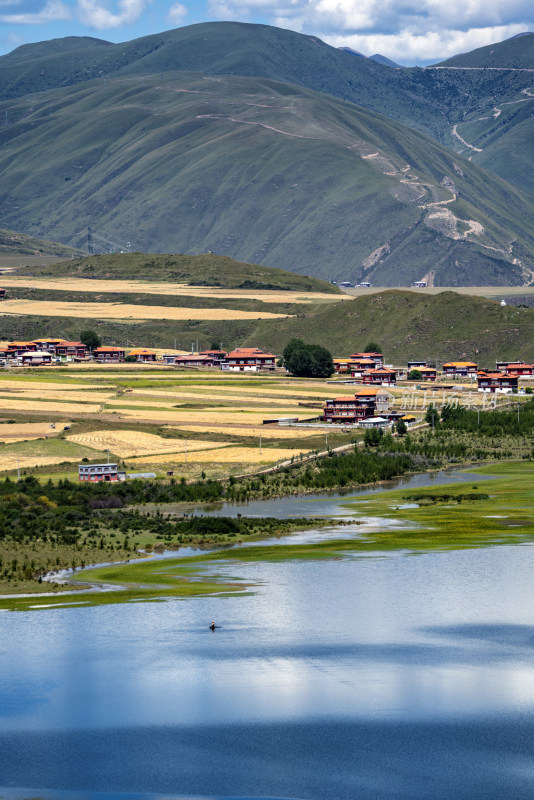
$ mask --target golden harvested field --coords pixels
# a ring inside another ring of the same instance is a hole
[[[44,402],[55,401],[65,401],[72,402],[77,401],[81,403],[95,403],[102,404],[116,395],[116,392],[99,392],[93,391],[89,393],[81,390],[65,392],[56,386],[56,390],[42,390],[38,388],[18,389],[11,392],[0,389],[0,396],[12,398],[14,404],[19,400],[25,400],[40,399]]]
[[[190,453],[188,448],[187,463],[240,463],[253,465],[274,463],[284,460],[288,460],[297,455],[302,451],[285,448],[262,448],[262,453],[259,452],[259,448],[245,447],[227,447],[221,446],[220,450],[200,451]],[[173,457],[166,455],[161,455],[142,457],[135,461],[140,464],[155,464],[160,463],[181,465],[186,461],[183,454],[173,461]]]
[[[173,398],[177,401],[183,401],[189,403],[195,402],[213,405],[213,401],[218,399],[222,402],[246,402],[262,404],[268,404],[287,406],[290,399],[279,397],[262,397],[259,390],[257,396],[249,396],[245,398],[240,394],[229,394],[218,392],[217,399],[207,386],[187,392],[178,391],[171,389],[167,392],[159,390],[150,390],[140,389],[125,393],[116,401],[137,404],[139,400],[149,405],[166,406],[173,403]]]
[[[193,408],[181,409],[182,403],[171,401],[164,401],[159,399],[145,400],[138,398],[129,399],[130,395],[128,399],[124,396],[106,402],[106,410],[117,410],[121,413],[126,410],[160,409],[164,411],[182,411],[190,415],[191,421],[195,421],[199,415],[206,413],[218,413],[239,415],[253,413],[262,414],[262,422],[264,418],[296,416],[302,413],[312,414],[316,409],[300,408],[286,404],[280,407],[256,405],[226,406],[220,406],[215,403],[199,409]],[[202,400],[198,399],[199,404],[208,403],[214,399],[206,398]]]
[[[178,409],[168,410],[163,408],[159,410],[149,409],[136,409],[122,408],[116,410],[119,418],[146,420],[174,424],[189,423],[193,420],[202,423],[220,423],[224,424],[241,423],[251,425],[262,424],[263,420],[273,416],[270,409],[262,413],[255,411],[251,412],[233,413],[228,409],[221,411],[197,411],[189,409],[182,410]],[[303,417],[299,415],[299,419],[311,419],[310,415]],[[296,414],[281,414],[281,416],[296,416]]]
[[[66,462],[77,462],[80,460],[78,456],[60,455],[62,456],[42,456],[22,455],[18,456],[14,454],[2,454],[0,451],[0,472],[10,470],[15,470],[19,467],[21,469],[54,465]]]
[[[50,422],[22,423],[0,423],[0,442],[11,442],[22,441],[55,435],[60,433],[63,429],[65,425],[69,425],[72,423],[63,421],[55,423],[57,428],[52,428]]]
[[[105,430],[97,430],[86,433],[70,435],[66,437],[71,442],[104,451],[108,449],[115,455],[121,458],[149,455],[180,453],[185,451],[185,441],[178,439],[167,439],[153,434],[130,430],[109,431]],[[226,444],[209,441],[195,440],[187,443],[187,451],[202,450],[224,447]]]
[[[221,299],[229,298],[236,299],[260,300],[266,303],[293,303],[304,304],[312,302],[339,302],[349,298],[345,295],[338,295],[316,292],[298,292],[278,290],[257,290],[221,289],[210,287],[197,287],[188,285],[163,282],[151,282],[120,280],[97,280],[74,278],[52,279],[14,276],[2,276],[2,284],[5,288],[20,287],[54,291],[67,291],[88,292],[101,294],[110,293],[123,293],[167,295],[184,297],[185,296]]]
[[[257,440],[261,434],[262,439],[272,439],[276,440],[291,439],[297,439],[317,436],[324,433],[324,428],[299,428],[280,426],[276,425],[270,426],[259,425],[253,428],[249,427],[207,425],[192,425],[166,426],[182,432],[192,432],[206,434],[213,434],[230,435],[238,437],[249,437]]]
[[[73,392],[78,391],[91,392],[90,397],[93,391],[98,392],[107,392],[112,393],[116,391],[115,385],[107,384],[93,384],[82,382],[68,382],[62,383],[57,381],[53,382],[51,381],[47,382],[39,380],[32,380],[35,376],[31,374],[25,379],[12,379],[8,378],[0,380],[0,392],[10,389],[37,390],[44,392],[49,391]]]
[[[282,404],[288,404],[296,401],[321,400],[326,397],[337,396],[340,392],[339,388],[333,391],[323,390],[312,392],[300,392],[290,388],[278,390],[273,390],[259,386],[255,388],[234,386],[222,387],[213,387],[200,384],[189,388],[184,385],[163,387],[156,389],[133,389],[132,393],[127,392],[127,396],[151,396],[169,399],[169,396],[191,400],[207,396],[210,401],[216,400],[227,401],[233,400]],[[240,394],[231,394],[238,391]]]
[[[13,413],[18,412],[58,412],[65,414],[94,413],[100,410],[100,404],[88,403],[79,403],[63,402],[34,398],[27,398],[17,395],[8,398],[0,397],[0,410],[6,410]]]
[[[133,320],[137,321],[156,320],[220,320],[271,319],[284,318],[289,315],[278,314],[262,311],[252,312],[221,308],[214,309],[154,306],[113,303],[88,303],[57,301],[7,300],[2,302],[2,313],[9,315],[31,315],[57,317],[116,320]]]

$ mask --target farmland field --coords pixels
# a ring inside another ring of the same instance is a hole
[[[104,294],[108,293],[169,295],[179,297],[209,298],[223,300],[227,298],[247,300],[259,300],[266,303],[280,303],[303,304],[321,302],[338,302],[348,299],[347,295],[339,295],[316,292],[281,291],[260,289],[253,291],[198,286],[176,283],[100,279],[96,283],[93,279],[73,278],[54,279],[12,276],[2,276],[2,284],[4,288],[29,288],[53,291],[66,291]]]
[[[288,315],[262,311],[242,311],[234,309],[216,308],[217,309],[121,304],[123,303],[85,303],[61,301],[31,300],[4,300],[2,304],[2,313],[6,315],[24,315],[112,320],[134,320],[138,321],[155,320],[249,320],[282,318]]]
[[[96,430],[89,432],[69,435],[65,438],[69,441],[103,451],[108,449],[113,452],[116,457],[123,458],[154,454],[153,458],[159,458],[159,454],[171,454],[184,451],[184,442],[178,439],[166,439],[153,434],[132,430],[121,430],[117,431],[103,430]],[[207,450],[225,446],[224,444],[211,441],[194,440],[188,443],[188,451]]]
[[[45,477],[75,477],[76,463],[84,459],[96,463],[108,457],[130,471],[149,470],[163,476],[169,469],[189,480],[204,475],[219,478],[248,472],[294,458],[325,445],[324,430],[309,428],[296,429],[262,424],[266,418],[293,416],[306,420],[317,416],[321,409],[297,405],[300,399],[317,401],[337,393],[338,389],[323,382],[288,378],[282,375],[246,374],[179,370],[149,365],[72,365],[53,368],[19,370],[2,375],[0,386],[0,442],[4,440],[0,471],[13,472],[17,469]],[[332,430],[329,441],[333,445],[347,443],[354,434]]]
[[[277,418],[296,417],[304,422],[316,420],[322,410],[322,400],[357,389],[324,381],[292,378],[283,374],[225,373],[219,371],[175,369],[160,365],[124,364],[114,365],[72,364],[58,367],[4,371],[0,383],[0,472],[14,472],[18,469],[41,477],[75,477],[79,461],[100,462],[108,457],[127,471],[154,471],[163,478],[169,470],[189,481],[205,477],[221,478],[248,473],[313,452],[358,441],[364,433],[353,428],[317,425],[296,428],[263,423]],[[453,386],[450,390],[442,387],[436,392],[402,385],[390,392],[394,408],[421,415],[430,402],[443,402],[444,398],[477,407],[487,400],[470,387]]]

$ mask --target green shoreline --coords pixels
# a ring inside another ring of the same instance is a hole
[[[348,540],[331,540],[309,544],[289,544],[227,549],[178,559],[169,559],[109,566],[79,572],[74,581],[117,585],[117,590],[74,595],[18,597],[0,600],[0,610],[27,610],[42,607],[75,607],[142,600],[150,602],[210,595],[243,595],[257,589],[252,582],[232,576],[232,566],[247,563],[286,561],[296,559],[351,558],[396,551],[401,555],[529,543],[534,541],[534,498],[532,492],[534,463],[512,462],[483,467],[466,473],[473,481],[412,489],[401,488],[376,494],[360,495],[357,501],[349,501],[344,505],[358,514],[386,519],[395,518],[408,524],[404,528],[379,530]],[[476,483],[479,474],[495,476],[490,482]]]

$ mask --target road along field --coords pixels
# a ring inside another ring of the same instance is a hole
[[[265,311],[245,311],[221,308],[198,308],[140,305],[113,303],[92,303],[38,300],[4,300],[0,308],[3,315],[23,315],[111,320],[134,320],[140,322],[151,320],[169,320],[173,321],[194,320],[241,320],[280,319],[289,316]]]
[[[338,302],[349,299],[346,295],[329,294],[318,292],[285,291],[281,290],[257,290],[223,289],[165,282],[153,282],[118,280],[71,278],[42,278],[7,276],[2,276],[2,286],[7,289],[14,288],[24,288],[57,291],[83,292],[103,294],[110,293],[168,295],[166,296],[225,299],[259,300],[266,303],[285,303],[298,304]]]

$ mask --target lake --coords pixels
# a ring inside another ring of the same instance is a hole
[[[335,560],[232,564],[231,574],[252,580],[259,586],[252,595],[89,607],[48,608],[26,613],[0,612],[0,787],[0,796],[68,799],[149,797],[274,798],[325,800],[420,798],[533,798],[534,788],[534,549],[529,545],[406,556],[394,553]],[[340,513],[341,497],[278,500],[257,513],[299,514]],[[451,481],[451,476],[417,476],[403,485]],[[212,632],[208,626],[213,618],[221,627]]]

